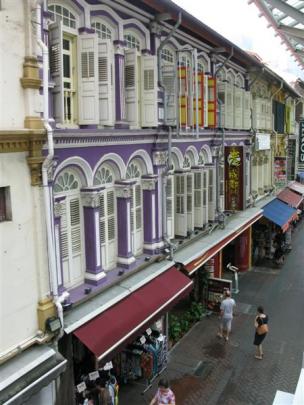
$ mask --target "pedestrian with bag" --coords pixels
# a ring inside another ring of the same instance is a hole
[[[255,330],[254,344],[256,347],[256,351],[255,358],[261,360],[263,359],[263,352],[262,343],[264,340],[267,334],[269,329],[268,326],[268,316],[264,313],[264,309],[262,306],[258,306],[257,310],[257,314],[255,318],[255,324],[254,322]]]
[[[229,335],[231,331],[231,327],[233,316],[234,309],[236,305],[235,300],[231,298],[231,294],[229,290],[225,290],[224,295],[224,299],[221,304],[220,309],[220,319],[221,317],[220,329],[219,333],[216,335],[221,338],[223,338],[224,337],[227,342],[229,339]]]
[[[158,385],[158,389],[153,399],[151,400],[150,405],[175,405],[175,396],[173,392],[169,387],[169,383],[167,379],[163,378],[159,381]]]

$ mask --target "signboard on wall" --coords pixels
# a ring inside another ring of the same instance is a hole
[[[257,151],[264,150],[269,150],[271,145],[270,144],[270,134],[257,133],[256,135],[255,148]]]
[[[278,188],[282,188],[286,186],[287,179],[287,175],[286,158],[284,157],[275,157],[274,160],[274,183],[277,189]]]
[[[243,167],[244,163],[243,146],[229,146],[225,148],[225,210],[232,211],[242,210],[244,205],[243,198]]]
[[[207,281],[207,305],[208,309],[216,311],[220,311],[220,305],[223,298],[223,295],[225,290],[230,290],[231,292],[232,286],[232,281],[230,280],[223,279],[211,277],[209,277]]]
[[[301,120],[299,124],[299,162],[300,164],[304,164],[304,120]]]

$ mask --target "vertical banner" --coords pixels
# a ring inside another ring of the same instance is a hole
[[[232,211],[243,210],[243,167],[244,163],[243,152],[243,146],[229,146],[225,148],[225,210]]]
[[[299,168],[301,168],[301,170],[304,166],[304,120],[301,120],[299,123]]]

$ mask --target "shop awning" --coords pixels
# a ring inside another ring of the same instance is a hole
[[[301,182],[294,181],[288,184],[288,188],[289,188],[294,191],[302,195],[304,195],[304,184],[299,183]]]
[[[275,199],[263,207],[264,213],[263,211],[263,216],[274,223],[281,227],[284,232],[288,229],[290,222],[298,218],[297,215],[297,210],[288,206],[288,205],[276,198]]]
[[[40,391],[44,387],[48,385],[60,375],[65,370],[67,361],[58,353],[53,349],[46,345],[34,346],[21,353],[0,366],[0,403],[4,405],[10,404],[15,405],[23,404]]]
[[[286,188],[282,190],[277,196],[278,199],[286,203],[290,206],[294,208],[298,208],[298,207],[301,203],[303,201],[303,197],[297,193],[288,188]]]
[[[180,249],[174,254],[174,260],[178,263],[182,263],[190,275],[192,274],[200,267],[209,260],[217,253],[249,227],[263,216],[263,212],[260,206],[256,206],[237,213],[227,219],[226,225],[224,229],[216,229],[209,235],[203,236],[199,239],[190,245]]]
[[[99,360],[106,356],[123,343],[127,343],[131,341],[141,333],[180,299],[187,295],[191,289],[193,284],[191,280],[174,267],[160,275],[118,303],[102,313],[81,327],[77,329],[74,333],[90,351],[94,353]]]

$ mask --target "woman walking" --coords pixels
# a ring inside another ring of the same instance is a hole
[[[257,309],[257,314],[255,318],[255,331],[254,344],[256,347],[256,351],[255,358],[261,360],[263,359],[263,352],[262,343],[266,336],[268,332],[268,317],[264,312],[264,308],[260,305]]]

